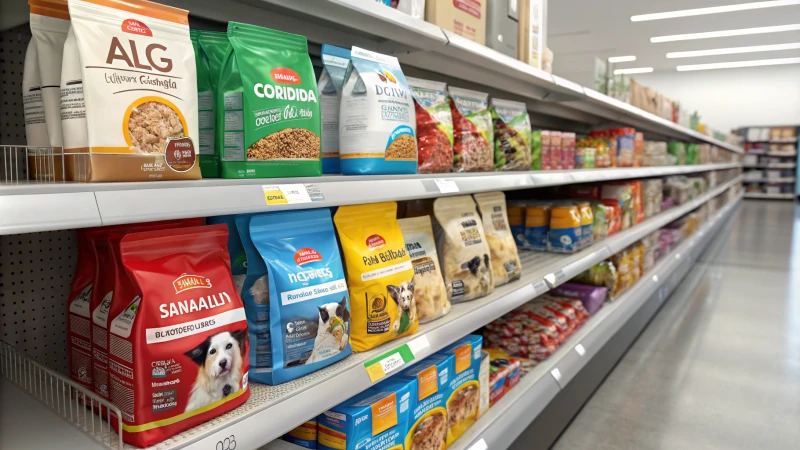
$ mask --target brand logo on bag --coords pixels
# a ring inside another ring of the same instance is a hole
[[[312,248],[302,248],[295,253],[294,258],[295,262],[299,265],[303,265],[314,262],[322,261],[323,259],[319,252]]]
[[[275,68],[270,71],[271,78],[277,83],[286,84],[300,84],[301,80],[300,76],[293,70],[289,68]]]
[[[123,32],[145,36],[152,37],[152,31],[146,25],[139,21],[134,19],[128,19],[124,21],[123,20],[121,28]]]
[[[371,249],[379,248],[383,247],[386,243],[385,239],[379,235],[375,234],[368,237],[366,241],[366,245]]]
[[[195,275],[184,274],[172,282],[175,289],[176,294],[192,289],[199,288],[211,288],[212,286],[211,280],[207,277]]]

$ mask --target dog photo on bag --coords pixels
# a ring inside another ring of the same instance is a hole
[[[242,350],[246,344],[247,329],[230,332],[221,332],[210,336],[198,346],[185,353],[189,357],[199,366],[197,378],[193,384],[189,400],[185,411],[191,411],[221,399],[238,390],[240,381],[242,377]]]

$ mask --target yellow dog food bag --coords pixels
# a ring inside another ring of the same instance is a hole
[[[334,217],[344,256],[351,302],[351,327],[350,342],[354,351],[365,351],[397,338],[413,334],[417,331],[418,321],[414,296],[414,270],[405,243],[401,229],[396,218],[397,202],[385,202],[376,204],[345,206],[340,207]]]

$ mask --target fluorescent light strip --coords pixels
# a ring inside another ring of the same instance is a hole
[[[643,67],[639,68],[616,69],[612,72],[616,75],[625,74],[631,74],[648,73],[653,72],[654,69],[651,67]]]
[[[763,66],[777,65],[800,64],[800,57],[794,58],[768,59],[762,60],[740,61],[731,62],[715,63],[677,66],[677,71],[688,71],[709,70],[718,69],[737,68]]]
[[[624,56],[610,57],[608,58],[608,62],[612,63],[627,62],[635,61],[638,57],[630,55],[632,56]]]
[[[638,15],[631,16],[630,21],[637,22],[657,20],[722,13],[748,10],[787,6],[800,5],[800,0],[777,0],[773,1],[766,1],[702,8]]]
[[[655,43],[690,40],[714,38],[736,36],[762,34],[800,30],[800,24],[793,24],[789,25],[785,25],[740,29],[695,33],[664,36],[651,37],[649,42]]]
[[[795,43],[764,45],[726,48],[722,48],[705,50],[674,52],[666,53],[666,58],[688,58],[706,56],[720,55],[774,51],[800,49],[800,42]]]

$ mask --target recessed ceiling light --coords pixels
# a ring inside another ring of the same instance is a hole
[[[630,55],[632,56],[624,56],[610,57],[608,58],[608,62],[612,63],[627,62],[635,61],[637,59],[636,56]]]
[[[666,58],[688,58],[706,56],[761,52],[787,50],[800,49],[800,42],[795,43],[764,45],[740,47],[724,48],[692,51],[672,52],[666,54]]]
[[[800,0],[777,0],[773,1],[766,1],[711,7],[666,12],[638,15],[631,16],[631,22],[637,22],[666,19],[673,18],[704,15],[749,10],[775,7],[786,6],[800,5]]]
[[[613,73],[616,75],[625,74],[630,74],[649,73],[654,71],[653,67],[641,67],[638,68],[615,69]]]
[[[796,57],[794,58],[768,59],[762,60],[741,61],[703,64],[677,66],[677,71],[690,71],[707,70],[733,68],[737,68],[763,66],[777,65],[800,64],[800,57]]]
[[[655,43],[690,40],[735,36],[761,34],[800,30],[800,24],[792,24],[790,25],[783,25],[762,27],[739,29],[684,34],[663,36],[651,37],[649,42]]]

